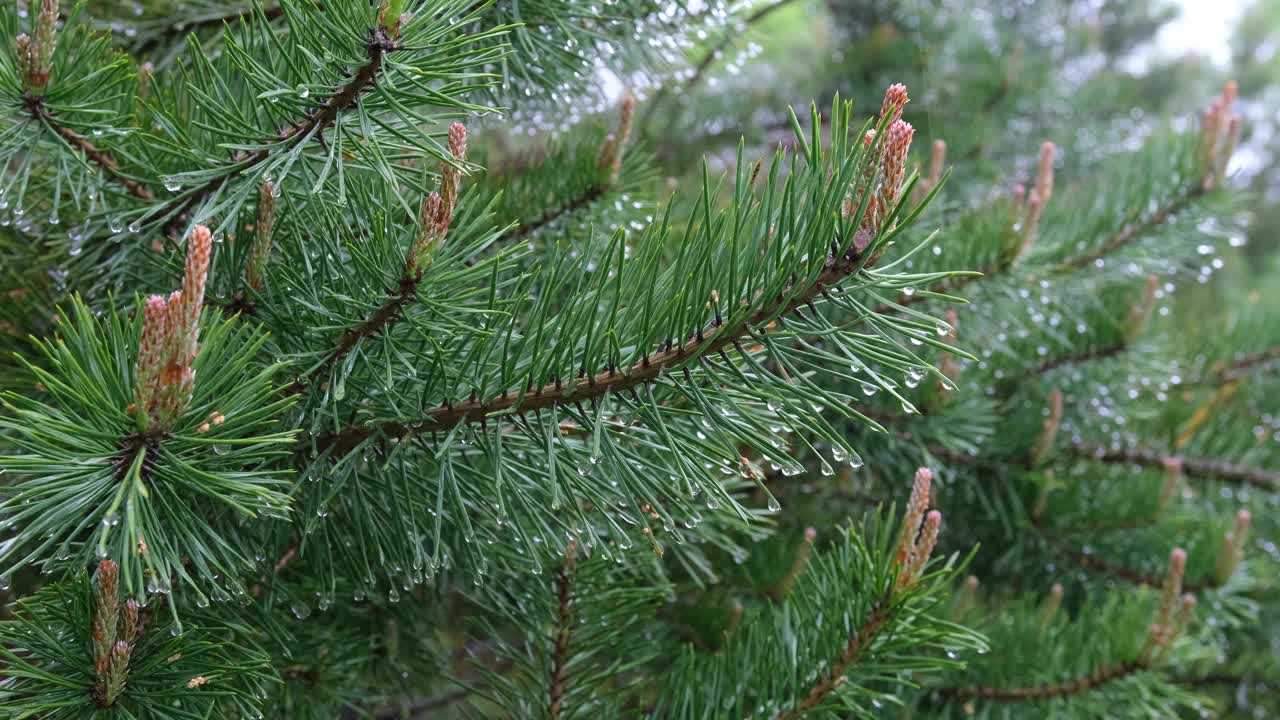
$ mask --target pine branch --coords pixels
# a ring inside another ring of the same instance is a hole
[[[624,391],[655,380],[665,372],[717,351],[764,328],[775,318],[795,311],[814,302],[825,292],[835,287],[860,267],[860,257],[855,253],[837,259],[828,257],[829,265],[807,289],[790,295],[790,300],[785,293],[775,302],[731,327],[715,322],[682,343],[647,355],[628,369],[611,368],[567,382],[555,381],[537,388],[526,388],[523,392],[509,391],[488,400],[472,399],[456,404],[447,402],[433,409],[422,419],[411,422],[390,421],[375,425],[359,425],[319,436],[317,446],[321,453],[331,449],[339,456],[376,434],[389,438],[450,429],[459,423],[475,423],[497,413],[512,412],[522,414],[600,398],[606,394]]]
[[[1096,250],[1064,261],[1059,267],[1063,270],[1077,270],[1090,265],[1118,251],[1131,242],[1154,228],[1164,224],[1205,194],[1205,190],[1200,182],[1192,182],[1184,191],[1153,212],[1127,224],[1123,229],[1110,238]]]
[[[1036,686],[1003,688],[987,686],[953,687],[939,689],[940,694],[945,697],[963,699],[985,699],[1009,702],[1027,702],[1070,697],[1097,689],[1110,683],[1149,669],[1149,664],[1140,659],[1097,668],[1089,674],[1066,681]]]
[[[1260,368],[1265,368],[1280,362],[1280,346],[1274,346],[1261,351],[1240,357],[1221,371],[1221,379],[1228,382],[1237,380]]]
[[[142,184],[120,172],[119,164],[111,154],[97,147],[85,137],[58,121],[46,105],[44,96],[28,92],[23,95],[24,110],[34,119],[42,124],[74,149],[82,153],[85,158],[101,169],[104,175],[120,185],[133,196],[143,200],[150,201],[154,199],[152,192]]]
[[[1111,449],[1079,443],[1073,446],[1079,456],[1106,463],[1133,464],[1150,467],[1165,467],[1165,463],[1176,458],[1181,461],[1184,473],[1208,479],[1253,486],[1268,490],[1280,489],[1280,472],[1213,459],[1167,455],[1153,450],[1141,448]]]
[[[1144,572],[1106,559],[1095,554],[1086,554],[1040,532],[1041,536],[1059,553],[1069,558],[1085,570],[1094,570],[1126,581],[1138,586],[1160,587],[1164,580],[1164,576]],[[1218,582],[1211,577],[1209,579],[1197,581],[1183,580],[1183,588],[1188,592],[1197,593],[1202,591],[1219,587]]]
[[[555,208],[551,208],[533,220],[519,225],[510,231],[504,234],[497,240],[498,244],[520,241],[559,219],[572,214],[588,206],[603,195],[604,189],[598,185],[593,185],[584,192],[570,201]]]
[[[572,577],[574,549],[572,543],[565,562],[557,573],[556,588],[558,603],[558,630],[555,641],[549,674],[547,717],[551,720],[559,720],[565,688],[565,675],[569,654],[569,648],[572,626]]]
[[[852,633],[840,658],[827,670],[804,698],[789,710],[777,716],[775,720],[797,720],[821,703],[833,690],[846,680],[844,673],[852,665],[857,662],[873,643],[878,635],[892,619],[894,614],[887,595],[873,606],[866,619],[858,629]]]
[[[778,0],[777,2],[759,9],[744,19],[740,25],[735,25],[732,31],[725,32],[718,43],[709,49],[694,69],[693,73],[685,83],[682,93],[687,94],[693,91],[701,82],[706,72],[715,61],[720,58],[724,50],[738,40],[744,37],[745,29],[759,22],[778,10],[790,4],[793,0]]]
[[[341,112],[352,107],[374,86],[387,54],[400,48],[398,43],[390,37],[385,28],[376,27],[371,30],[366,47],[368,62],[358,68],[349,81],[326,101],[306,117],[280,130],[275,138],[282,142],[292,142],[291,148],[330,128]],[[179,235],[182,231],[181,224],[191,209],[232,179],[269,159],[272,154],[271,147],[264,147],[255,151],[242,151],[233,155],[227,165],[228,171],[168,202],[151,215],[171,218],[166,228],[169,235]]]
[[[381,305],[362,323],[345,331],[341,336],[334,349],[326,359],[310,371],[302,378],[297,379],[282,391],[287,395],[294,395],[300,393],[311,383],[326,373],[353,349],[361,339],[375,336],[383,331],[400,317],[403,310],[415,297],[420,277],[401,276],[398,289],[390,293],[388,299]]]

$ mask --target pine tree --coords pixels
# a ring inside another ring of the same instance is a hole
[[[710,4],[357,0],[30,2],[0,8],[0,392],[0,716],[17,718],[402,717],[678,718],[1239,716],[1275,711],[1275,504],[1280,485],[1280,410],[1274,398],[1280,331],[1262,287],[1241,284],[1198,306],[1194,289],[1237,255],[1246,198],[1232,189],[1229,160],[1246,134],[1234,82],[1204,102],[1207,75],[1159,64],[1140,76],[1112,67],[1168,16],[1155,4],[965,3]],[[792,77],[757,70],[749,42],[783,41],[798,22],[836,49]]]

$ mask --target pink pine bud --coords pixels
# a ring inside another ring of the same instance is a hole
[[[811,527],[807,527],[804,532],[804,538],[807,543],[812,543],[816,540],[817,532],[815,528]]]
[[[636,105],[636,100],[634,96],[629,93],[623,99],[620,108],[620,113],[618,129],[616,134],[620,141],[624,143],[628,140],[632,130],[633,118]]]
[[[440,204],[436,210],[434,222],[438,234],[443,237],[451,223],[460,190],[461,180],[461,170],[449,163],[441,163],[441,174]],[[458,164],[464,162],[467,148],[467,132],[465,126],[455,121],[449,128],[447,144],[451,155]]]
[[[425,269],[431,255],[443,234],[437,222],[442,212],[444,202],[440,194],[433,191],[426,196],[421,204],[418,221],[419,225],[415,239],[406,260],[405,276],[409,278],[418,278]]]
[[[100,673],[106,669],[111,648],[116,639],[119,611],[119,596],[118,567],[116,563],[108,558],[99,562],[96,572],[96,584],[94,595],[94,610],[92,626],[92,637],[94,642],[95,660],[95,669]]]
[[[910,581],[914,581],[919,578],[928,562],[935,547],[939,534],[942,517],[940,511],[932,510],[925,516],[918,543],[912,554],[910,568],[906,574]]]
[[[1047,205],[1052,194],[1054,181],[1054,162],[1056,150],[1054,143],[1047,141],[1041,145],[1038,169],[1035,184],[1035,191],[1039,194],[1041,202]]]
[[[1224,108],[1228,109],[1232,106],[1238,95],[1238,87],[1237,82],[1233,80],[1225,81],[1222,95],[1222,99]]]
[[[1160,490],[1157,500],[1157,510],[1161,512],[1167,508],[1180,484],[1183,466],[1182,458],[1177,456],[1163,458],[1162,463],[1165,469],[1165,478]]]
[[[140,419],[146,418],[151,410],[159,389],[161,375],[168,360],[166,353],[169,346],[168,327],[168,310],[166,298],[159,295],[151,295],[144,306],[144,318],[135,373],[135,409]]]
[[[888,117],[887,124],[892,125],[900,120],[902,112],[909,100],[906,86],[900,83],[895,83],[887,88],[882,105],[880,117],[882,123]]]
[[[451,124],[448,133],[448,145],[451,155],[460,162],[465,160],[467,145],[467,131],[465,126],[459,122],[455,122]]]
[[[1247,533],[1251,524],[1251,512],[1247,509],[1240,509],[1237,514],[1235,520],[1234,532],[1237,537],[1241,537]]]
[[[47,85],[50,78],[52,62],[56,43],[56,29],[59,16],[59,0],[42,0],[40,13],[37,17],[34,32],[34,38],[30,44],[29,89],[39,91]]]
[[[183,355],[181,359],[184,364],[189,366],[196,356],[199,318],[203,307],[203,299],[206,286],[212,246],[212,233],[205,225],[197,225],[193,230],[188,243],[184,277],[182,287],[182,320],[181,331]]]
[[[130,599],[124,603],[120,623],[119,638],[126,642],[133,643],[141,635],[140,614],[141,606],[136,600]]]
[[[868,129],[863,137],[863,144],[864,148],[869,148],[873,145],[876,135],[876,129]]]
[[[1032,466],[1037,466],[1044,462],[1053,449],[1063,414],[1063,396],[1059,390],[1055,389],[1050,392],[1047,404],[1048,417],[1043,421],[1041,431],[1032,450],[1031,457]]]
[[[926,185],[927,189],[931,189],[937,185],[941,178],[945,168],[947,146],[944,140],[938,139],[933,142],[931,156]]]
[[[1158,608],[1150,630],[1149,642],[1156,647],[1165,647],[1172,638],[1175,631],[1173,623],[1175,610],[1179,603],[1182,587],[1182,582],[1185,571],[1186,553],[1182,548],[1175,548],[1170,553],[1167,571]]]
[[[880,203],[880,210],[888,215],[895,207],[905,178],[907,157],[914,134],[914,129],[909,123],[899,120],[889,126],[883,146]]]
[[[1168,567],[1168,577],[1172,582],[1176,582],[1180,589],[1182,579],[1185,572],[1185,567],[1187,556],[1186,551],[1181,548],[1175,548],[1170,552]]]
[[[631,133],[634,113],[636,102],[634,96],[628,94],[623,99],[620,107],[618,129],[606,138],[601,147],[597,162],[597,175],[599,184],[606,187],[616,183],[621,172],[622,150]]]
[[[895,553],[895,564],[902,568],[904,572],[908,569],[906,565],[916,546],[916,537],[923,517],[929,505],[932,476],[932,472],[927,468],[921,467],[916,471],[911,495],[906,506],[900,538]]]
[[[16,37],[16,57],[17,63],[18,79],[23,88],[30,88],[31,78],[34,59],[31,46],[31,37],[24,32]]]

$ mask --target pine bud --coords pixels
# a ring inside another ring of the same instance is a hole
[[[132,649],[130,644],[120,640],[112,647],[106,685],[105,704],[109,707],[123,693],[128,675],[128,667]]]
[[[908,583],[915,582],[922,575],[935,547],[939,534],[942,517],[940,511],[932,510],[925,516],[919,539],[912,553],[909,569],[905,574]],[[902,576],[900,576],[898,584],[902,585]]]
[[[1041,146],[1037,173],[1034,190],[1038,194],[1043,205],[1047,205],[1053,192],[1054,178],[1054,161],[1057,147],[1051,141],[1046,141]]]
[[[903,110],[909,101],[906,85],[899,83],[895,83],[887,88],[882,104],[880,115],[880,122],[891,126],[900,121]]]
[[[261,291],[265,269],[270,258],[273,228],[275,219],[276,209],[273,185],[268,182],[261,185],[256,228],[255,242],[245,269],[246,284],[255,291]]]
[[[441,203],[435,217],[436,232],[442,239],[449,228],[456,205],[461,183],[461,170],[449,163],[441,163]],[[456,122],[450,126],[447,143],[451,155],[457,163],[464,163],[467,146],[467,132],[465,126]]]
[[[1232,115],[1227,122],[1227,130],[1225,144],[1220,155],[1217,159],[1216,176],[1216,184],[1221,185],[1225,178],[1230,159],[1237,147],[1242,130],[1242,118],[1238,115]]]
[[[1163,512],[1168,506],[1181,483],[1183,465],[1181,457],[1170,457],[1164,459],[1162,463],[1165,469],[1165,476],[1156,505],[1157,514]]]
[[[929,167],[927,176],[923,185],[922,184],[923,192],[927,193],[937,186],[940,181],[945,168],[947,146],[944,140],[938,139],[933,142]]]
[[[16,46],[15,52],[16,56],[18,80],[24,89],[30,88],[34,59],[30,36],[25,33],[17,35],[15,42]]]
[[[1037,190],[1033,189],[1027,194],[1025,204],[1026,214],[1019,228],[1019,233],[1021,237],[1021,243],[1017,251],[1017,259],[1025,256],[1035,244],[1038,237],[1038,227],[1043,211],[1044,203]]]
[[[914,134],[914,129],[909,123],[899,120],[889,126],[883,146],[880,205],[880,210],[887,215],[896,206],[906,174],[907,157]]]
[[[1142,294],[1130,309],[1124,328],[1123,342],[1126,346],[1131,345],[1146,326],[1147,322],[1155,307],[1159,285],[1159,279],[1154,275],[1148,275],[1143,288]]]
[[[621,170],[622,151],[631,133],[636,102],[634,96],[628,94],[623,98],[620,108],[618,129],[608,136],[602,145],[597,162],[597,184],[602,187],[609,187],[616,183],[619,177]]]
[[[1033,467],[1041,465],[1048,457],[1053,448],[1063,415],[1063,396],[1059,390],[1055,389],[1050,393],[1048,400],[1048,415],[1042,424],[1042,428],[1031,453],[1031,462]]]
[[[135,409],[139,430],[145,432],[151,420],[160,389],[160,379],[168,359],[167,352],[169,346],[168,327],[168,308],[166,299],[160,295],[153,295],[148,298],[144,307],[143,328],[135,371]]]
[[[199,318],[202,311],[212,246],[212,233],[206,226],[198,225],[193,229],[188,245],[182,289],[183,324],[180,329],[182,341],[182,360],[188,367],[198,352],[198,332]]]
[[[1207,110],[1201,115],[1201,135],[1199,152],[1202,169],[1201,187],[1207,191],[1222,182],[1228,163],[1238,141],[1240,132],[1240,119],[1232,110],[1238,91],[1235,81],[1228,81],[1224,86],[1222,93],[1214,99]]]
[[[921,521],[929,505],[932,476],[932,472],[927,468],[921,467],[916,470],[912,491],[906,507],[900,537],[896,548],[894,562],[901,568],[904,575],[908,569],[907,564],[914,551]]]
[[[1042,628],[1047,627],[1052,621],[1057,614],[1061,606],[1064,595],[1064,589],[1061,583],[1054,583],[1042,604],[1040,617]]]
[[[149,61],[142,63],[139,69],[137,95],[140,100],[146,100],[150,97],[151,86],[155,71],[155,67],[153,63]]]
[[[1181,548],[1175,548],[1170,554],[1159,606],[1151,629],[1150,642],[1157,647],[1164,647],[1172,639],[1173,627],[1172,623],[1174,610],[1178,605],[1182,589],[1182,582],[1185,574],[1186,552]]]
[[[1224,534],[1223,542],[1220,547],[1215,569],[1215,578],[1220,585],[1225,583],[1231,578],[1242,559],[1251,523],[1251,512],[1246,509],[1241,509],[1236,515],[1233,528]]]
[[[117,637],[124,642],[135,643],[141,635],[142,629],[140,622],[140,604],[135,600],[131,599],[125,602],[121,615],[119,630]]]
[[[439,193],[433,191],[425,197],[420,207],[417,234],[406,259],[405,277],[417,280],[426,269],[440,238],[437,228],[436,219],[440,213],[443,202]]]
[[[100,676],[107,671],[111,649],[117,638],[120,605],[119,601],[118,568],[117,564],[108,558],[98,563],[95,581],[95,602],[92,632],[95,656],[95,670]]]
[[[41,91],[46,87],[50,78],[52,62],[56,43],[56,31],[59,14],[59,0],[42,0],[40,11],[35,23],[34,38],[30,44],[30,57],[28,89],[34,92]]]

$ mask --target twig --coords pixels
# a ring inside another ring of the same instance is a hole
[[[1184,474],[1203,478],[1259,487],[1268,490],[1280,489],[1280,471],[1274,471],[1213,459],[1170,455],[1143,448],[1130,448],[1122,449],[1104,448],[1080,443],[1073,446],[1076,453],[1083,457],[1106,463],[1133,464],[1150,467],[1164,467],[1168,461],[1180,460]]]
[[[348,82],[317,109],[305,118],[279,131],[275,140],[283,142],[292,142],[294,146],[305,141],[315,133],[322,132],[333,124],[340,112],[353,106],[367,90],[375,84],[386,54],[399,48],[383,27],[371,29],[367,47],[368,62],[360,67]],[[271,147],[264,147],[255,151],[242,151],[232,156],[226,173],[215,177],[166,203],[153,216],[171,218],[166,228],[169,235],[178,235],[183,230],[180,226],[189,210],[219,189],[232,178],[265,161],[271,156]]]
[[[548,720],[559,720],[565,689],[565,673],[567,664],[572,625],[572,576],[575,546],[571,543],[567,552],[565,562],[558,572],[556,580],[558,603],[558,631],[555,641],[549,674],[548,697]]]
[[[396,291],[389,293],[389,298],[367,319],[359,325],[348,329],[342,334],[330,355],[320,364],[285,388],[283,392],[287,395],[298,394],[348,354],[362,338],[371,337],[381,332],[399,318],[404,307],[410,303],[415,296],[419,280],[415,277],[403,276]]]
[[[341,454],[376,434],[390,438],[449,429],[460,423],[478,422],[496,413],[516,412],[521,414],[599,398],[607,393],[616,393],[654,381],[665,372],[679,367],[698,357],[716,352],[767,324],[775,318],[810,304],[824,292],[837,285],[860,267],[859,257],[852,254],[839,258],[828,258],[828,266],[808,288],[791,296],[790,301],[784,293],[777,301],[732,326],[714,323],[678,345],[667,344],[663,350],[647,355],[627,369],[611,368],[567,382],[556,381],[520,392],[509,391],[488,400],[472,399],[456,404],[447,402],[429,411],[424,418],[412,422],[391,421],[373,425],[356,425],[334,433],[323,434],[317,440],[318,450],[333,449]]]
[[[1117,251],[1149,230],[1167,222],[1176,214],[1184,209],[1205,193],[1201,183],[1195,182],[1168,203],[1154,212],[1130,222],[1119,232],[1094,251],[1067,260],[1062,263],[1061,268],[1069,270],[1083,268]]]
[[[866,619],[858,629],[852,633],[840,657],[822,676],[803,699],[787,711],[777,716],[774,720],[797,720],[816,707],[837,687],[845,681],[845,673],[851,665],[858,661],[874,642],[877,636],[892,618],[892,610],[887,596],[872,607]]]
[[[79,151],[91,162],[102,170],[103,174],[126,189],[129,193],[142,200],[150,201],[154,199],[152,192],[142,184],[120,172],[119,164],[111,154],[97,147],[89,140],[70,128],[60,123],[46,105],[43,96],[26,93],[23,97],[24,110],[34,119],[40,122],[70,146]]]
[[[939,689],[939,693],[945,697],[964,699],[986,699],[1010,702],[1025,702],[1073,696],[1096,689],[1110,683],[1148,669],[1148,664],[1140,660],[1132,660],[1098,668],[1089,674],[1066,681],[1034,686],[1005,688],[986,686],[952,687]]]
[[[1280,363],[1280,346],[1274,346],[1261,351],[1240,357],[1221,371],[1221,378],[1225,381],[1233,381],[1245,377],[1258,368]]]
[[[687,95],[700,84],[706,72],[722,52],[733,43],[744,36],[744,30],[726,30],[715,45],[708,50],[695,67],[691,76],[685,81],[681,93]],[[777,10],[789,4],[793,0],[779,0],[773,4],[759,9],[744,19],[742,27],[748,27],[758,22]],[[653,112],[664,98],[671,94],[671,85],[664,85],[655,94],[648,104],[640,126],[645,127]]]
[[[601,197],[603,193],[599,185],[592,185],[587,191],[567,203],[555,208],[548,209],[543,214],[531,221],[521,224],[498,238],[497,243],[520,241],[560,218],[578,211]]]

